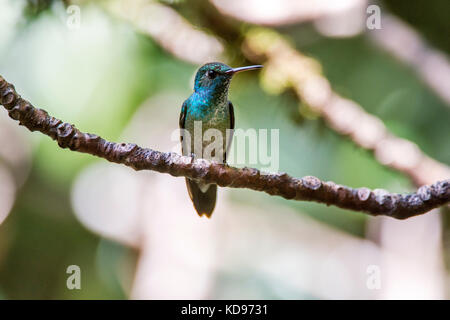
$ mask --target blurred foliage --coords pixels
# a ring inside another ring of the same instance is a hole
[[[52,4],[55,0],[27,0],[26,5],[24,8],[24,16],[28,18],[32,18],[35,17],[45,10],[49,9]]]
[[[94,132],[110,140],[118,140],[129,121],[144,100],[162,91],[179,91],[189,93],[192,76],[197,67],[174,59],[146,36],[135,32],[131,26],[106,14],[94,1],[86,3],[83,9],[83,30],[71,34],[64,26],[62,2],[28,0],[23,12],[28,25],[10,31],[16,35],[0,48],[0,73],[16,86],[24,97],[58,117],[74,123],[83,131]],[[90,156],[59,149],[50,139],[33,134],[34,144],[32,172],[25,185],[18,194],[14,208],[5,223],[0,226],[0,298],[104,298],[124,299],[128,297],[137,253],[133,250],[101,238],[85,229],[75,217],[70,204],[70,193],[73,182],[78,173],[95,160]],[[298,48],[321,62],[325,73],[336,91],[362,105],[367,111],[380,117],[393,133],[416,142],[426,153],[440,161],[450,164],[450,125],[450,109],[416,78],[411,70],[372,46],[364,36],[339,40],[323,38],[307,24],[280,28],[279,31],[292,38]],[[412,190],[408,179],[376,162],[371,154],[358,148],[326,127],[321,119],[298,114],[299,104],[292,93],[287,92],[279,96],[269,95],[260,88],[255,74],[244,74],[232,81],[231,98],[235,106],[236,128],[280,128],[280,170],[296,176],[312,175],[355,187],[386,188],[396,193]],[[270,203],[291,208],[350,234],[364,237],[366,217],[362,214],[308,202],[289,201],[246,190],[232,190],[233,201],[259,206]],[[194,24],[221,37],[234,64],[244,64],[245,60],[240,52],[241,36],[246,26],[222,16],[206,1],[176,1],[169,4]],[[397,14],[418,28],[430,42],[449,52],[448,32],[449,28],[447,1],[437,1],[426,3],[403,1],[387,1],[387,5]],[[81,291],[70,291],[65,288],[66,274],[64,269],[74,261],[80,262],[84,277]],[[258,276],[248,277],[243,270],[242,279],[219,278],[219,284],[243,280],[264,293],[259,298],[283,298],[270,290]],[[118,266],[124,263],[130,263],[126,276],[117,272]],[[173,118],[176,123],[180,106],[160,106],[173,109]],[[286,295],[295,298],[299,292]]]
[[[420,1],[394,0],[383,0],[383,6],[389,9],[394,14],[399,16],[422,34],[432,46],[438,47],[448,53],[450,53],[450,44],[449,40],[450,28],[450,21],[449,17],[450,7],[450,2],[447,0],[435,0],[426,4]]]

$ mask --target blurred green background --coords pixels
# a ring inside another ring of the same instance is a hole
[[[175,57],[157,41],[128,21],[114,14],[107,1],[34,1],[0,0],[0,74],[15,85],[18,92],[36,106],[46,109],[51,115],[74,124],[83,131],[95,133],[111,141],[121,141],[127,126],[145,102],[163,93],[173,93],[179,104],[154,106],[165,115],[145,119],[151,137],[153,125],[167,121],[167,127],[176,127],[181,103],[192,91],[192,78],[199,65]],[[14,205],[0,228],[0,299],[130,299],[141,249],[132,247],[88,229],[75,215],[71,191],[79,174],[89,166],[103,161],[90,156],[60,149],[53,141],[36,133],[29,133],[8,118],[4,108],[0,112],[1,125],[11,125],[11,135],[19,135],[22,143],[15,146],[30,150],[23,162],[9,162],[0,156],[0,164],[10,172],[16,187]],[[301,52],[318,60],[336,92],[360,104],[368,112],[380,118],[390,131],[417,144],[427,155],[450,166],[450,106],[430,89],[411,67],[377,47],[365,32],[346,38],[326,37],[318,32],[310,21],[300,23],[273,27],[290,39]],[[298,113],[299,103],[292,91],[273,96],[262,89],[258,80],[258,73],[241,75],[233,80],[229,96],[235,106],[236,128],[280,128],[280,170],[297,177],[310,175],[354,187],[382,188],[394,192],[408,192],[415,189],[408,178],[378,163],[370,152],[361,149],[329,128],[321,118],[305,117]],[[262,208],[266,206],[294,211],[340,232],[361,239],[368,237],[366,215],[308,202],[294,202],[246,190],[230,190],[229,200],[238,205]],[[242,35],[252,25],[222,14],[209,1],[181,1],[159,3],[171,8],[195,27],[218,38],[225,47],[229,62],[235,66],[249,64],[241,52]],[[449,1],[412,2],[408,1],[379,2],[383,13],[387,12],[406,22],[423,36],[430,45],[444,54],[449,54],[450,21],[448,17]],[[303,288],[285,288],[249,270],[241,269],[231,273],[219,271],[213,288],[207,297],[229,297],[225,292],[229,283],[237,283],[244,288],[258,292],[247,297],[268,298],[323,298]],[[68,290],[65,285],[67,277],[66,268],[72,264],[79,265],[82,271],[82,290]],[[81,8],[81,27],[77,30],[68,30],[66,7],[74,4]],[[446,238],[450,225],[444,220],[442,227],[442,253],[447,252]],[[148,144],[144,146],[161,150],[163,146]],[[279,213],[271,211],[269,215],[276,219]],[[187,197],[184,193],[173,197]]]

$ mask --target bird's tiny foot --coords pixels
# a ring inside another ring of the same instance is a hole
[[[222,159],[222,163],[223,165],[227,165],[226,158],[227,160],[227,154],[225,153]]]

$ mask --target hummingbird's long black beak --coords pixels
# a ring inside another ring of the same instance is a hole
[[[261,65],[252,65],[254,66],[249,66],[234,68],[224,73],[229,74],[233,74],[244,71],[253,70],[263,68],[263,66]]]

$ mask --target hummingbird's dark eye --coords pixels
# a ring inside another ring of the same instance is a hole
[[[209,70],[206,72],[206,76],[211,79],[214,79],[217,75],[217,73],[216,72],[212,70]]]

